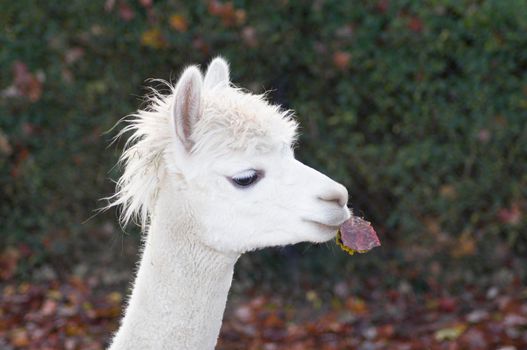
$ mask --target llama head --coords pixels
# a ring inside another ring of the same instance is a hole
[[[154,96],[151,110],[139,112],[129,128],[134,129],[130,145],[121,158],[126,164],[125,172],[118,185],[115,204],[124,204],[124,221],[138,213],[146,221],[155,204],[157,192],[170,190],[174,201],[185,201],[185,206],[199,226],[198,239],[208,246],[220,251],[241,253],[262,247],[292,244],[304,241],[323,242],[334,237],[337,228],[351,216],[346,206],[348,195],[345,188],[328,177],[296,160],[293,149],[297,125],[290,113],[268,103],[263,96],[251,94],[234,87],[229,82],[228,63],[217,57],[209,66],[204,78],[197,67],[191,66],[184,71],[169,97]],[[144,193],[143,199],[132,194],[134,183],[136,192]],[[163,179],[169,181],[171,186],[162,187]]]

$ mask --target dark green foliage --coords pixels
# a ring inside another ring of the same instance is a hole
[[[53,242],[73,240],[72,234],[86,233],[96,220],[82,224],[100,204],[96,200],[111,193],[110,171],[119,153],[118,147],[106,148],[113,133],[103,135],[117,120],[140,106],[145,78],[175,79],[183,66],[194,62],[205,64],[218,53],[231,61],[233,81],[258,92],[271,88],[271,98],[297,111],[304,132],[297,156],[347,185],[353,205],[387,235],[381,235],[388,246],[396,240],[436,245],[437,233],[445,233],[454,240],[463,235],[489,243],[503,241],[519,249],[525,247],[527,172],[527,2],[519,0],[456,1],[452,0],[406,1],[235,1],[232,7],[214,2],[155,1],[151,8],[134,1],[118,2],[108,11],[102,1],[38,2],[22,0],[2,3],[0,45],[0,127],[13,151],[0,153],[0,229],[2,245],[21,241],[37,246],[53,236]],[[23,97],[7,97],[5,91],[13,82],[13,66],[17,60],[27,65],[31,74],[43,73],[42,94],[34,103]],[[183,24],[170,26],[172,15],[178,15]]]

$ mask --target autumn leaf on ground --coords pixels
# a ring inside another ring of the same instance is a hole
[[[434,336],[436,340],[440,342],[450,340],[455,340],[464,333],[467,327],[465,324],[459,324],[454,326],[441,329],[437,331],[436,331]]]

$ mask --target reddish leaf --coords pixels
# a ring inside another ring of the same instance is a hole
[[[338,243],[340,237],[341,247],[348,248],[347,251],[351,253],[356,251],[361,252],[369,251],[375,247],[380,246],[380,242],[375,231],[369,222],[357,217],[353,217],[348,220],[340,227],[337,241]]]

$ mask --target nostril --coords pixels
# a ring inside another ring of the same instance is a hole
[[[320,196],[318,197],[322,200],[330,202],[334,202],[338,203],[339,206],[342,207],[346,206],[348,199],[348,195],[347,191],[345,187],[341,185],[338,185],[340,186],[334,188]]]

